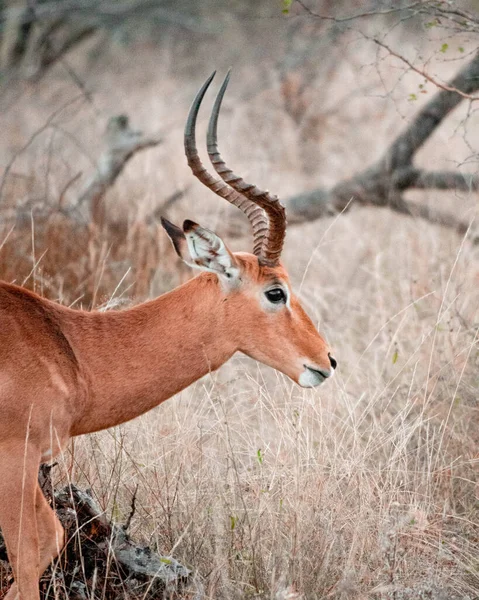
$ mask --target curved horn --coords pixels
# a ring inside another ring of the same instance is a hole
[[[211,161],[216,171],[225,182],[235,190],[259,206],[266,212],[269,222],[269,227],[254,230],[255,253],[259,258],[261,263],[273,266],[278,263],[284,241],[286,229],[286,216],[285,209],[280,202],[277,196],[272,195],[267,191],[263,191],[254,185],[246,182],[240,177],[234,174],[226,165],[219,152],[217,142],[217,124],[222,101],[230,78],[230,70],[229,70],[222,85],[215,101],[209,124],[207,138],[208,153]],[[255,250],[259,249],[259,253]]]
[[[244,212],[252,225],[255,243],[254,252],[257,256],[260,250],[260,245],[255,232],[262,232],[268,230],[268,223],[266,215],[260,206],[236,191],[221,180],[214,177],[209,173],[203,165],[199,157],[196,145],[196,135],[195,130],[197,117],[201,103],[206,92],[214,77],[216,72],[213,72],[200,89],[197,94],[193,102],[189,112],[185,128],[184,137],[184,144],[186,157],[189,165],[193,173],[204,185],[229,202]]]

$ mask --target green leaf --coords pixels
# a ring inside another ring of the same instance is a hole
[[[460,46],[459,48],[458,46],[458,50],[460,53],[464,53],[465,49],[464,51],[464,47]]]
[[[264,458],[261,450],[262,449],[258,449],[257,452],[257,459],[260,465],[264,464],[263,463]]]
[[[172,561],[171,560],[164,557],[160,557],[160,562],[165,563],[163,564],[171,565],[172,563]]]
[[[234,516],[230,515],[230,527],[232,531],[235,529],[236,524],[238,520],[238,518]]]
[[[447,43],[443,43],[440,50],[441,53],[446,53],[447,49],[448,51],[449,45]]]
[[[417,95],[413,93],[410,93],[408,97],[408,100],[411,101],[416,101],[417,99]]]
[[[395,364],[396,364],[396,363],[398,359],[398,351],[397,348],[394,352],[392,359],[392,363]]]
[[[292,0],[282,0],[283,7],[282,12],[284,14],[289,14],[289,11],[292,4]]]

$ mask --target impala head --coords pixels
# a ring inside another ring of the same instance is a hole
[[[170,238],[178,255],[190,266],[216,274],[222,300],[218,310],[222,310],[227,319],[229,333],[240,351],[284,373],[303,387],[315,387],[333,374],[337,363],[331,355],[328,345],[318,332],[292,291],[287,272],[279,261],[286,231],[285,210],[277,197],[246,182],[227,167],[219,154],[217,143],[217,122],[222,100],[229,80],[229,72],[216,99],[208,127],[207,142],[208,154],[220,179],[213,177],[204,167],[197,153],[195,131],[197,115],[204,95],[214,76],[214,72],[199,91],[191,107],[185,129],[185,150],[189,165],[194,175],[211,190],[243,211],[251,223],[254,239],[253,254],[231,252],[221,238],[213,232],[187,219],[181,228],[162,218],[162,223]]]

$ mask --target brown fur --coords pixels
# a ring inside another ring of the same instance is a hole
[[[238,350],[282,371],[297,381],[299,375],[298,356],[305,356],[314,364],[329,369],[328,348],[295,297],[291,293],[291,310],[264,311],[260,300],[266,286],[278,280],[289,286],[287,274],[282,266],[262,267],[254,255],[235,253],[234,258],[240,269],[240,283],[232,289],[225,289],[216,274],[204,273],[157,299],[124,311],[114,312],[90,312],[73,310],[54,303],[20,287],[0,281],[0,520],[16,582],[7,595],[8,600],[13,600],[19,588],[21,600],[38,600],[38,578],[49,563],[58,553],[63,542],[61,526],[41,494],[36,481],[39,464],[54,457],[72,437],[116,425],[146,412],[223,364]]]

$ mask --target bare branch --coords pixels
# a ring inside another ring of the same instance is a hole
[[[26,202],[17,202],[14,209],[2,211],[2,219],[6,221],[13,220],[20,224],[30,219],[33,212],[37,218],[45,219],[54,213],[60,213],[68,217],[87,222],[94,221],[99,227],[103,222],[103,208],[102,201],[108,190],[115,182],[131,158],[139,151],[159,145],[163,141],[159,135],[145,135],[141,132],[134,130],[130,127],[128,117],[123,115],[109,119],[105,135],[105,143],[106,147],[97,164],[94,172],[83,189],[77,202],[72,204],[66,201],[67,192],[80,179],[81,173],[75,174],[65,185],[60,193],[58,202],[53,205],[49,205],[42,199],[37,199],[28,198]],[[0,184],[0,201],[4,191],[5,183],[16,160],[40,135],[50,128],[58,129],[54,120],[70,105],[82,98],[80,95],[53,112],[42,127],[35,131],[25,144],[18,150],[5,167]],[[179,191],[165,201],[162,209],[171,206],[185,192]]]
[[[411,164],[413,156],[447,115],[463,100],[465,94],[470,95],[479,88],[479,52],[448,84],[452,90],[440,90],[417,114],[403,133],[398,136],[391,146],[386,156],[386,161],[391,170]]]
[[[165,199],[162,204],[155,208],[153,212],[146,216],[145,221],[148,225],[152,225],[159,222],[161,216],[169,209],[179,200],[184,197],[188,190],[189,190],[189,186],[183,189],[176,190]]]
[[[425,71],[415,66],[404,56],[396,52],[384,43],[376,38],[371,38],[374,43],[387,50],[389,54],[397,58],[406,64],[409,68],[423,77],[437,87],[445,91],[457,93],[464,98],[472,101],[479,100],[479,96],[474,96],[461,90],[460,88],[441,82],[430,75]]]
[[[65,55],[73,48],[78,45],[86,39],[92,36],[96,31],[96,27],[89,25],[81,26],[68,32],[64,39],[59,42],[57,46],[53,49],[47,38],[42,42],[37,51],[41,50],[40,57],[40,63],[37,71],[35,75],[37,78],[42,76],[47,69],[48,69]]]
[[[1,201],[6,181],[11,170],[15,162],[20,155],[33,143],[35,139],[49,128],[53,126],[56,118],[66,109],[82,98],[82,96],[77,96],[65,103],[53,112],[52,112],[42,127],[35,131],[23,146],[13,155],[3,172],[0,184],[0,201]]]
[[[360,173],[348,180],[340,182],[328,190],[320,188],[291,197],[286,202],[289,223],[309,221],[347,210],[354,205],[370,205],[389,208],[403,214],[419,217],[463,233],[468,230],[468,223],[458,218],[455,214],[442,212],[423,205],[407,202],[402,195],[406,189],[433,189],[469,192],[479,190],[479,175],[445,171],[432,171],[415,168],[413,164],[414,155],[448,114],[465,98],[471,100],[477,98],[471,94],[479,89],[479,52],[465,67],[418,112],[409,125],[394,141],[379,161]],[[475,237],[474,242],[479,244],[479,237]]]
[[[343,17],[335,17],[331,15],[321,14],[318,13],[309,8],[302,0],[296,0],[297,4],[300,5],[307,14],[314,17],[326,20],[330,20],[339,23],[348,22],[369,17],[376,17],[379,15],[385,15],[411,10],[419,9],[423,3],[420,1],[414,2],[409,5],[389,8],[387,9],[376,9]]]
[[[399,170],[394,174],[394,185],[399,189],[415,188],[416,189],[428,189],[451,190],[467,192],[479,190],[479,176],[472,174],[467,174],[451,171],[428,171],[420,169],[408,168],[407,169]]]
[[[113,185],[128,161],[139,151],[159,145],[163,141],[159,135],[148,136],[138,131],[132,130],[129,124],[129,119],[125,114],[109,119],[105,136],[106,148],[99,160],[96,171],[81,194],[77,204],[82,208],[86,207],[94,222],[99,224],[103,221],[101,203],[109,187]]]
[[[432,15],[436,17],[438,24],[446,20],[455,25],[460,32],[468,31],[470,32],[474,31],[475,32],[479,31],[479,20],[477,16],[467,11],[456,8],[452,2],[438,4],[437,2],[429,2],[431,1],[423,3],[425,4],[417,11],[421,14],[425,14],[430,19]]]
[[[64,186],[60,193],[59,197],[58,204],[60,208],[63,208],[65,201],[66,194],[70,187],[74,185],[82,175],[82,174],[81,170],[80,172],[76,173]]]
[[[462,235],[466,233],[469,227],[469,222],[458,218],[455,214],[439,210],[429,206],[412,202],[405,200],[399,192],[394,192],[382,195],[375,192],[368,194],[367,190],[357,185],[355,194],[355,180],[350,180],[330,190],[318,189],[291,198],[287,201],[288,223],[295,224],[349,211],[356,204],[367,205],[390,209],[401,214],[424,219],[432,223],[455,230]],[[470,239],[476,244],[479,244],[479,234]],[[474,189],[479,189],[479,181],[475,177]],[[451,189],[435,185],[440,189]],[[408,187],[421,187],[420,184]],[[446,177],[448,173],[439,173]]]
[[[136,501],[138,489],[138,484],[137,484],[131,500],[130,512],[124,525],[123,526],[123,532],[127,532],[130,526],[133,517],[136,511]]]

